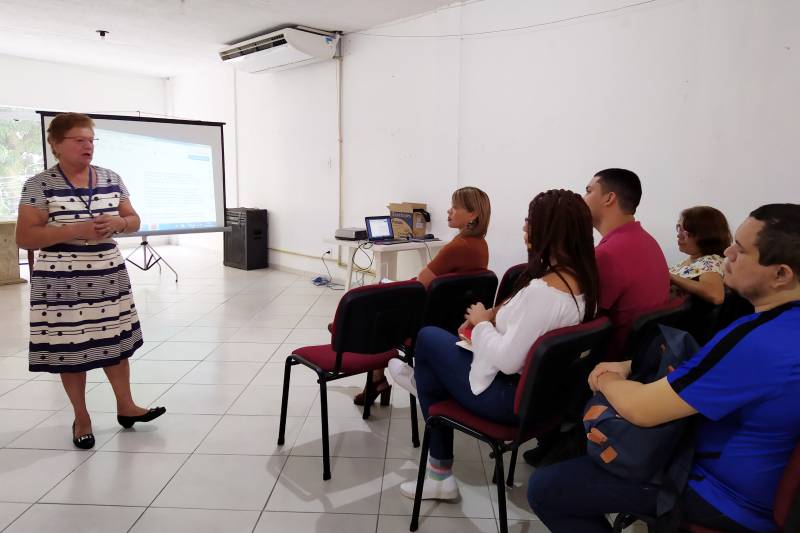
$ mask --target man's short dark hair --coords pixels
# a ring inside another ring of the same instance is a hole
[[[783,204],[770,204],[762,206],[751,212],[749,216],[764,223],[763,227],[757,236],[756,243],[759,253],[759,263],[765,266],[781,264],[785,264],[792,268],[796,276],[800,276],[800,205],[787,203]]]
[[[641,183],[638,176],[633,172],[629,170],[617,168],[609,168],[596,173],[595,176],[599,178],[598,182],[600,183],[604,193],[613,192],[616,194],[618,203],[622,211],[627,214],[634,214],[640,202],[642,194]]]

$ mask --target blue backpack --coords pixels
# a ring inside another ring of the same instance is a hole
[[[693,417],[676,420],[650,428],[639,427],[620,417],[604,396],[597,392],[586,405],[583,421],[587,437],[587,453],[603,468],[624,479],[658,484],[664,489],[659,496],[659,515],[670,510],[687,481],[694,450]],[[650,383],[662,378],[697,353],[699,347],[693,337],[684,331],[660,325],[660,333],[653,339],[644,353],[637,354],[632,364],[631,379],[644,383]]]

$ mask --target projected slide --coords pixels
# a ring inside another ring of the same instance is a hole
[[[98,139],[95,148],[93,164],[113,170],[121,176],[129,191],[133,205],[142,219],[141,231],[181,230],[213,227],[218,224],[215,200],[213,154],[211,146],[156,137],[95,128],[95,135]]]
[[[157,235],[225,231],[225,180],[223,134],[223,123],[179,119],[90,114],[94,122],[95,144],[93,164],[110,169],[121,176],[128,189],[134,207],[140,215],[142,223],[137,235]],[[42,131],[46,131],[57,112],[51,111],[36,111],[40,114]],[[44,164],[47,169],[57,162],[49,145],[43,141]]]

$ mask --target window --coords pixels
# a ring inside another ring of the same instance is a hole
[[[41,128],[40,116],[32,109],[18,108],[0,106],[0,220],[16,220],[18,204],[22,186],[25,180],[43,170],[43,162]]]

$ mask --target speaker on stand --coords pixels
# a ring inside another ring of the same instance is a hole
[[[248,270],[268,267],[268,215],[266,210],[246,208],[228,208],[225,213],[225,225],[231,227],[231,231],[224,233],[224,257],[223,264],[230,267]]]

